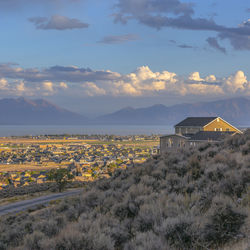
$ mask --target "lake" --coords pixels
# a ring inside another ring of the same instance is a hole
[[[19,125],[20,126],[12,125],[0,125],[0,137],[15,136],[23,136],[30,135],[34,136],[39,135],[64,134],[85,134],[89,135],[94,134],[103,134],[126,135],[130,135],[143,134],[147,135],[156,134],[170,134],[174,132],[174,128],[171,126],[153,126],[131,125],[91,125],[75,126],[67,125],[63,126],[53,125],[41,125],[43,126],[37,125],[33,126]]]

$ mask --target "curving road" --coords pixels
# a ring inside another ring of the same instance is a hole
[[[62,193],[58,193],[49,195],[43,196],[29,200],[26,200],[13,203],[1,206],[0,207],[0,216],[5,215],[11,213],[15,213],[23,211],[30,208],[34,207],[38,205],[42,205],[46,204],[51,201],[79,194],[82,192],[82,189],[76,189],[74,190],[66,191]]]

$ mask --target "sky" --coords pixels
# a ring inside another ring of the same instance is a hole
[[[0,0],[1,29],[0,56],[0,98],[14,98],[22,96],[33,99],[42,98],[73,111],[91,116],[112,112],[125,107],[143,107],[159,104],[169,105],[224,99],[241,96],[250,97],[250,0],[219,0],[215,1],[179,0]]]

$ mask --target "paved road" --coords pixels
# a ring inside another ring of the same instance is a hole
[[[0,206],[0,216],[5,215],[9,213],[15,213],[26,210],[26,209],[34,207],[38,205],[45,204],[46,204],[51,201],[54,200],[60,199],[65,197],[80,194],[82,191],[82,189],[74,189],[76,190],[65,191],[67,192],[53,194],[49,195],[43,196],[29,200],[26,200],[9,204],[7,205]]]

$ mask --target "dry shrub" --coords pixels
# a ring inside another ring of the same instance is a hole
[[[148,231],[150,232],[142,233],[138,233],[134,239],[129,242],[125,245],[124,250],[163,250],[170,249],[170,247],[168,247],[166,241],[152,232],[153,231]]]
[[[246,216],[243,212],[238,209],[228,200],[221,197],[215,197],[212,207],[210,208],[209,215],[210,213],[209,219],[203,230],[204,240],[211,246],[220,246],[224,244],[233,239],[239,238],[241,233],[240,230],[241,227],[244,223]]]
[[[160,229],[161,233],[163,234],[169,245],[178,249],[191,249],[195,248],[196,244],[197,237],[197,233],[193,226],[194,220],[190,215],[183,215],[176,218],[167,218],[163,223]]]
[[[158,204],[145,204],[140,207],[140,210],[137,217],[135,218],[134,225],[136,231],[146,232],[151,230],[156,226],[161,224],[162,223],[162,219],[163,217],[161,209]]]
[[[38,250],[43,249],[41,245],[42,238],[43,240],[45,235],[40,232],[34,232],[33,234],[29,235],[25,238],[25,243],[24,245],[25,249],[30,250]]]
[[[223,142],[210,145],[204,145],[198,149],[182,150],[154,157],[143,164],[132,167],[125,170],[117,170],[111,178],[106,180],[98,180],[88,184],[80,197],[65,199],[53,206],[30,213],[21,213],[15,216],[8,216],[0,218],[0,249],[41,249],[62,250],[72,249],[107,250],[117,249],[138,250],[151,249],[213,249],[227,247],[238,241],[244,241],[249,234],[250,214],[249,206],[250,202],[250,157],[248,152],[250,139],[250,131],[246,134],[228,138]]]

